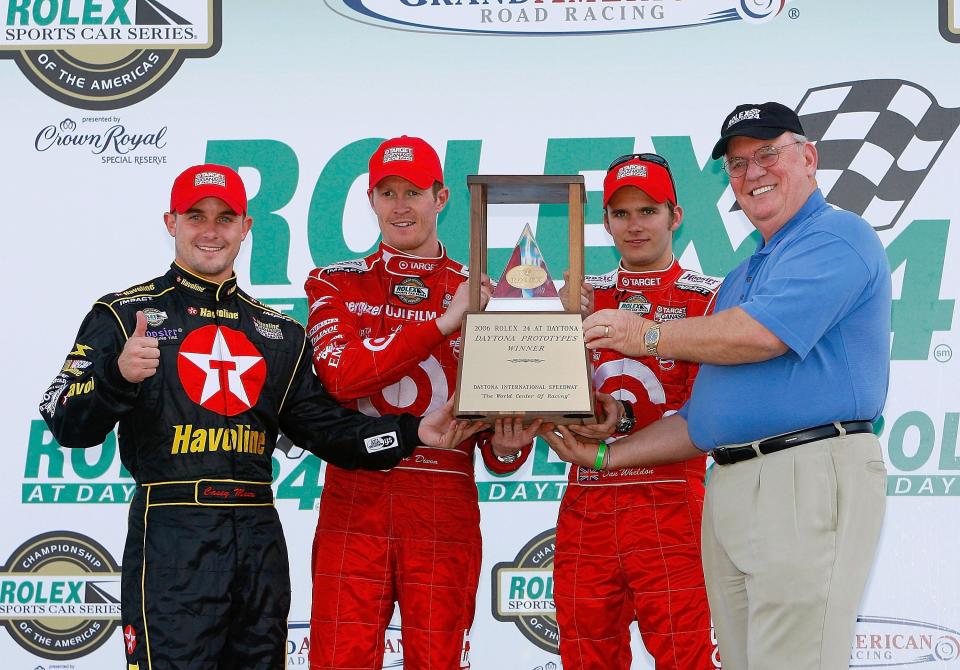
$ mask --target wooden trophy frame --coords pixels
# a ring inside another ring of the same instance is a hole
[[[453,413],[459,418],[492,422],[499,418],[520,416],[527,424],[538,418],[557,424],[591,424],[597,421],[589,354],[583,344],[580,292],[584,277],[584,206],[587,199],[583,175],[472,175],[467,177],[470,196],[469,309],[461,328],[461,349]],[[529,311],[485,312],[481,310],[481,277],[488,271],[487,244],[488,206],[498,204],[568,204],[569,272],[567,299],[563,311]],[[532,328],[540,331],[564,333],[555,337],[565,342],[545,344],[534,358],[518,358],[519,354],[501,354],[505,346],[500,346],[492,356],[490,345],[480,345],[478,331],[530,332]],[[482,364],[465,363],[471,355],[484,358]]]

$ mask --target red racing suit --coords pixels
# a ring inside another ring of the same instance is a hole
[[[610,668],[612,659],[618,659],[617,667],[630,668],[631,658],[629,624],[636,618],[646,649],[655,659],[657,670],[707,670],[714,667],[710,616],[703,580],[700,553],[700,530],[704,490],[705,456],[674,464],[603,471],[572,465],[558,520],[554,576],[561,659],[565,670]],[[595,309],[626,309],[656,321],[702,316],[711,310],[721,280],[683,269],[675,259],[666,270],[658,272],[630,272],[622,268],[603,275],[585,277],[595,290]],[[649,357],[629,358],[610,350],[593,351],[595,387],[632,406],[637,420],[634,431],[677,409],[687,400],[698,368],[697,364]]]
[[[391,472],[367,472],[365,477],[338,467],[327,467],[313,552],[314,571],[310,655],[311,668],[379,668],[383,660],[385,631],[397,601],[401,610],[405,668],[468,668],[469,630],[472,625],[481,560],[481,541],[473,453],[479,441],[486,467],[502,475],[519,467],[530,450],[510,466],[496,461],[486,438],[472,438],[451,451],[420,446]],[[466,279],[466,268],[442,254],[436,258],[412,257],[383,244],[366,258],[341,262],[312,272],[305,283],[309,305],[308,336],[314,348],[314,366],[326,389],[339,401],[372,416],[405,413],[421,415],[445,403],[455,389],[461,334],[442,335],[434,320],[446,310],[458,286]]]

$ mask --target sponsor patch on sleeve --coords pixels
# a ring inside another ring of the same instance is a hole
[[[399,441],[396,432],[391,432],[369,437],[364,439],[365,448],[368,453],[374,453],[392,448],[398,445]]]
[[[687,270],[675,281],[675,286],[679,289],[691,291],[707,295],[716,291],[721,285],[722,279],[715,277],[704,275],[691,270]]]

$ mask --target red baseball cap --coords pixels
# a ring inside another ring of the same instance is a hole
[[[369,160],[369,183],[368,194],[372,193],[373,188],[383,179],[389,176],[398,176],[423,189],[429,188],[436,182],[443,183],[443,174],[439,157],[433,148],[425,141],[419,138],[404,135],[400,137],[387,140],[380,145]]]
[[[643,154],[626,156],[614,161],[608,170],[604,180],[603,201],[603,206],[606,207],[610,199],[616,191],[625,186],[633,186],[639,188],[655,201],[661,203],[668,200],[676,206],[677,198],[673,181],[667,166],[666,160],[654,154],[650,154],[648,159]]]
[[[182,172],[174,181],[171,193],[170,211],[183,213],[188,210],[200,200],[206,197],[215,197],[222,200],[238,214],[247,214],[247,198],[245,188],[239,174],[229,167],[216,164],[203,164],[190,167]]]

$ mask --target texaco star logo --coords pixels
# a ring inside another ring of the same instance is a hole
[[[181,382],[189,398],[206,409],[227,416],[232,416],[248,410],[256,404],[267,375],[266,363],[258,350],[242,332],[224,326],[208,325],[194,331],[185,338],[179,350],[178,371]]]
[[[131,624],[127,625],[124,630],[123,635],[128,655],[134,654],[133,653],[136,648],[137,644],[136,634]]]

